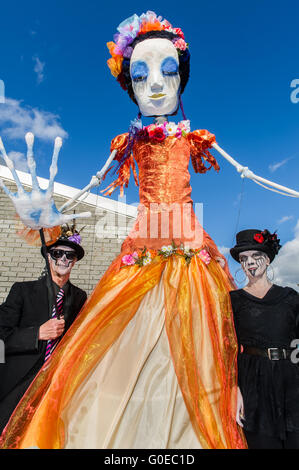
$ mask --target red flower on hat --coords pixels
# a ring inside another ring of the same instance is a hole
[[[253,238],[255,238],[253,239],[259,243],[263,243],[264,241],[264,236],[260,233],[256,233]]]

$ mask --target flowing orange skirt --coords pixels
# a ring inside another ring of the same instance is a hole
[[[207,265],[195,255],[188,266],[184,258],[176,256],[165,258],[157,255],[149,265],[140,267],[136,265],[116,269],[118,258],[98,284],[79,315],[58,346],[50,361],[46,363],[29,388],[13,414],[1,438],[1,448],[22,448],[37,447],[42,449],[79,448],[192,448],[221,449],[246,448],[244,437],[235,420],[237,383],[236,359],[237,347],[228,292],[232,286],[226,273],[214,259]]]

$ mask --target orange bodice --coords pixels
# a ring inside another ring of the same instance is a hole
[[[162,246],[174,243],[178,246],[182,244],[194,249],[206,248],[212,257],[223,257],[210,237],[203,229],[195,213],[191,197],[190,174],[188,170],[190,156],[195,172],[204,173],[213,167],[218,172],[219,167],[215,159],[208,150],[215,141],[214,135],[205,130],[198,130],[187,134],[181,138],[169,136],[160,142],[148,139],[139,139],[135,141],[132,154],[127,158],[118,171],[118,178],[105,189],[105,194],[110,194],[119,186],[122,195],[124,187],[128,186],[131,171],[132,169],[135,181],[139,188],[140,203],[138,209],[138,215],[134,226],[122,246],[121,255],[144,249],[160,250]],[[128,144],[128,134],[122,134],[113,139],[110,150],[118,150],[115,159],[119,162],[123,156]],[[137,163],[139,172],[139,183],[137,176],[135,162]],[[209,162],[210,166],[204,166],[205,162]]]
[[[118,171],[118,178],[103,191],[106,195],[110,195],[118,186],[122,195],[123,188],[128,186],[130,174],[132,168],[136,186],[138,182],[134,159],[138,163],[140,188],[139,195],[141,204],[148,205],[152,203],[192,203],[191,196],[190,175],[188,169],[190,155],[195,173],[204,173],[213,167],[217,172],[219,168],[218,163],[208,150],[215,141],[215,136],[204,129],[188,133],[185,137],[178,138],[171,135],[161,142],[147,139],[139,139],[134,143],[133,152],[125,161]],[[113,139],[111,145],[111,151],[117,150],[115,160],[120,161],[126,150],[128,143],[128,133],[117,136]],[[205,167],[204,161],[208,162],[211,166]]]
[[[188,169],[190,157],[190,146],[188,141],[184,138],[179,139],[173,138],[167,138],[161,143],[144,142],[142,141],[135,144],[134,149],[134,156],[138,166],[140,191],[139,189],[140,203],[148,207],[151,203],[161,203],[165,204],[178,203],[180,204],[192,202],[191,197],[190,175]]]

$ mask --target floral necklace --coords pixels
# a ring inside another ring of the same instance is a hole
[[[190,131],[190,120],[183,120],[176,124],[174,122],[170,122],[166,121],[162,123],[152,124],[143,127],[140,121],[136,120],[132,122],[131,129],[135,129],[132,133],[139,139],[148,139],[152,141],[159,142],[163,142],[168,136],[172,136],[178,138],[185,137]]]

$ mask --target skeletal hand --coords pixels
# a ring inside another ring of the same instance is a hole
[[[53,198],[54,184],[54,180],[57,173],[57,164],[58,156],[62,143],[62,138],[56,137],[50,170],[50,175],[48,187],[46,190],[41,189],[38,182],[36,174],[36,163],[33,156],[33,147],[34,137],[32,133],[27,133],[25,137],[27,145],[27,161],[32,181],[32,192],[25,191],[20,181],[12,161],[7,155],[1,137],[0,138],[0,151],[6,163],[12,174],[17,186],[17,192],[13,193],[9,190],[0,177],[0,185],[7,195],[12,201],[21,220],[24,224],[32,229],[38,230],[42,228],[50,228],[55,226],[64,224],[75,218],[84,217],[88,217],[92,214],[88,212],[77,214],[64,214],[57,209]]]

